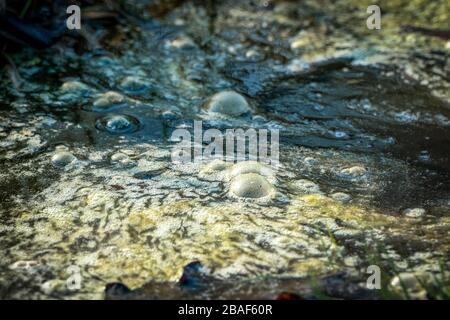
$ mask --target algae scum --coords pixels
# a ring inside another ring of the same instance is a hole
[[[34,51],[26,48],[12,57],[25,83],[17,90],[4,71],[1,76],[0,106],[0,187],[1,202],[0,235],[0,295],[5,298],[102,298],[106,283],[119,281],[134,289],[148,282],[176,282],[184,265],[199,259],[211,277],[237,283],[251,279],[303,278],[312,280],[343,272],[356,280],[357,286],[365,288],[367,266],[375,264],[381,267],[383,285],[399,273],[410,280],[412,275],[427,274],[439,279],[443,288],[449,267],[450,232],[450,152],[449,39],[425,34],[401,32],[403,24],[448,30],[449,10],[447,1],[390,1],[385,7],[382,30],[366,30],[367,5],[350,1],[335,3],[309,1],[295,2],[221,2],[212,7],[188,1],[150,23],[118,25],[99,49],[81,53],[65,47]],[[171,161],[171,133],[178,128],[193,130],[194,120],[202,120],[204,128],[280,129],[280,168],[272,168],[256,162],[226,163],[218,160],[201,163],[176,164]],[[218,92],[236,91],[236,110],[213,105]],[[422,290],[410,285],[410,297],[426,298]],[[67,284],[72,279],[80,280],[80,289],[71,291]],[[162,299],[176,296],[167,289]]]

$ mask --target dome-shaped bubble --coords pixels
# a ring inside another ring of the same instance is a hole
[[[59,167],[63,167],[71,163],[76,160],[76,158],[72,153],[65,151],[59,151],[53,155],[51,161],[54,166]]]
[[[135,76],[126,76],[120,83],[119,87],[127,93],[129,94],[136,95],[144,94],[153,91],[153,85],[149,82],[144,80],[143,78]]]
[[[236,177],[232,180],[230,188],[231,193],[238,197],[245,198],[260,198],[268,196],[273,193],[273,188],[267,179],[262,176],[258,174],[252,173],[246,173],[248,174],[243,174]]]
[[[129,133],[134,132],[138,130],[140,125],[139,120],[132,116],[128,115],[116,114],[118,115],[109,115],[104,117],[97,120],[96,124],[96,128],[100,130],[108,132],[114,134],[118,134]]]
[[[96,99],[94,101],[91,106],[88,107],[87,110],[90,111],[102,112],[111,110],[113,108],[121,106],[125,104],[126,100],[126,98],[121,94],[113,91],[109,91],[101,95]]]
[[[225,91],[214,94],[209,100],[206,106],[209,112],[230,116],[236,117],[246,113],[250,111],[249,105],[244,97],[238,93],[231,91]]]

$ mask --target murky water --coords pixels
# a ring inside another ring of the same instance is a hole
[[[390,278],[397,272],[429,272],[439,274],[449,264],[450,190],[450,130],[448,40],[416,34],[402,34],[399,25],[411,23],[413,12],[427,2],[417,1],[415,9],[397,10],[398,1],[390,4],[393,13],[387,16],[382,31],[365,30],[365,5],[359,4],[322,5],[307,1],[301,4],[276,1],[269,6],[262,3],[218,4],[213,15],[205,6],[188,2],[174,9],[156,24],[122,26],[102,44],[104,49],[81,54],[69,48],[39,51],[24,50],[13,57],[26,84],[19,91],[11,85],[6,74],[2,74],[0,119],[1,271],[1,295],[5,297],[48,298],[102,298],[106,283],[119,281],[134,289],[150,281],[173,281],[179,278],[183,265],[199,259],[214,278],[243,280],[264,277],[293,277],[320,276],[343,271],[358,276],[364,285],[366,268],[376,262]],[[171,160],[173,129],[182,128],[193,130],[193,120],[202,120],[204,128],[280,129],[280,166],[277,170],[250,163],[249,168],[205,163],[174,164]],[[206,111],[205,105],[215,93],[229,90],[240,93],[248,104],[248,111],[222,115]],[[433,14],[436,28],[449,27],[445,0],[438,5],[426,4],[423,16]],[[77,266],[81,274],[81,290],[70,291],[65,284],[72,275],[69,266]],[[257,191],[247,187],[250,183],[261,186]]]

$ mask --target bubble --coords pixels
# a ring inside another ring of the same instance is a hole
[[[39,263],[37,261],[33,260],[19,260],[10,265],[9,268],[13,270],[17,270],[28,271],[37,269],[39,267]]]
[[[403,212],[405,216],[413,218],[418,218],[424,216],[426,212],[425,209],[421,208],[411,208],[407,209]]]
[[[126,154],[118,152],[118,153],[113,154],[111,157],[111,161],[115,162],[119,162],[129,159],[129,158]]]
[[[162,113],[162,118],[163,118],[167,120],[174,120],[178,118],[177,114],[174,112],[170,110],[167,110]]]
[[[227,174],[228,181],[237,176],[248,173],[254,173],[268,177],[273,177],[274,174],[272,169],[265,165],[259,163],[255,161],[246,161],[242,162],[239,162],[233,165],[229,170]]]
[[[208,163],[200,170],[199,175],[200,178],[210,181],[223,181],[224,177],[226,173],[226,169],[230,167],[232,165],[231,164],[220,159],[215,159]]]
[[[241,95],[233,91],[223,91],[212,96],[207,104],[207,108],[210,112],[215,113],[231,116],[239,116],[246,113],[250,111],[250,108],[245,98]]]
[[[193,49],[197,46],[196,45],[192,39],[188,37],[184,36],[181,36],[169,42],[168,43],[168,47],[170,47],[178,49],[187,50]]]
[[[347,133],[346,133],[342,131],[334,131],[336,132],[332,132],[332,134],[335,138],[340,139],[348,138],[348,137]]]
[[[69,147],[63,144],[59,144],[61,145],[56,145],[55,147],[55,151],[69,151]]]
[[[256,122],[265,122],[267,121],[266,118],[262,117],[264,116],[258,115],[254,115],[256,116],[253,116],[252,120]]]
[[[126,92],[130,94],[136,94],[134,95],[147,93],[149,91],[153,91],[153,87],[150,83],[139,77],[133,76],[126,76],[121,82],[119,86],[122,89]]]
[[[127,167],[131,167],[136,166],[136,162],[131,159],[130,158],[128,155],[122,152],[118,152],[114,154],[110,157],[111,163],[122,166]]]
[[[116,107],[120,106],[124,104],[126,100],[124,96],[122,94],[112,91],[110,91],[103,94],[98,98],[94,101],[91,110],[94,111],[107,111],[115,107]]]
[[[300,179],[291,183],[291,185],[294,190],[298,192],[309,194],[320,193],[320,186],[315,183],[309,180],[304,179]]]
[[[104,117],[97,120],[96,124],[96,128],[100,130],[115,134],[130,133],[137,131],[139,128],[140,123],[135,117],[128,115],[109,115]]]
[[[69,93],[86,93],[92,90],[91,89],[88,85],[78,81],[68,81],[63,83],[60,89],[62,92]]]
[[[351,200],[351,196],[345,193],[340,192],[336,192],[336,193],[331,194],[331,198],[335,200],[340,202],[345,203],[349,202]]]
[[[310,166],[318,164],[318,160],[312,157],[305,157],[304,160],[303,160],[306,165],[310,165]]]
[[[340,176],[344,178],[357,180],[355,179],[361,179],[365,177],[367,173],[367,170],[364,168],[360,166],[352,166],[354,167],[346,168],[340,171]]]
[[[219,159],[216,159],[207,165],[208,170],[209,169],[215,171],[220,171],[224,170],[229,167],[229,163],[228,163],[224,161]]]
[[[271,195],[274,191],[272,186],[267,179],[260,175],[255,173],[248,173],[237,176],[233,179],[230,188],[231,193],[239,197],[244,198],[260,198],[265,197]]]
[[[65,151],[60,151],[53,155],[52,159],[51,160],[52,164],[57,167],[63,167],[71,163],[76,160],[76,158],[72,153]]]

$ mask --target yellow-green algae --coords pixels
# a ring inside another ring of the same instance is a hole
[[[23,213],[16,220],[16,232],[34,233],[30,247],[21,245],[14,250],[14,255],[21,260],[35,260],[36,250],[42,249],[37,258],[49,265],[66,265],[75,264],[81,266],[84,276],[108,282],[120,280],[132,287],[138,287],[150,279],[159,280],[176,280],[179,276],[183,266],[189,262],[198,259],[217,277],[239,275],[249,277],[278,274],[282,268],[284,275],[303,276],[335,270],[336,266],[329,264],[330,254],[339,247],[328,233],[315,230],[314,225],[322,218],[339,219],[352,226],[355,231],[381,230],[410,238],[414,237],[414,219],[392,217],[353,205],[345,205],[321,194],[295,196],[286,210],[266,206],[263,211],[251,204],[238,202],[234,203],[206,205],[194,200],[183,200],[125,214],[127,204],[118,202],[115,212],[122,217],[116,216],[104,206],[109,199],[97,200],[96,210],[88,207],[94,197],[86,196],[86,207],[80,207],[75,211],[66,210],[52,214],[43,219],[37,214]],[[99,297],[103,287],[95,282],[88,281],[86,290]],[[425,229],[421,240],[433,239],[433,231]],[[442,240],[441,250],[449,249],[448,241]],[[449,219],[443,216],[441,225],[449,225]],[[68,276],[64,273],[59,275],[63,279]],[[305,228],[308,224],[314,228]]]

